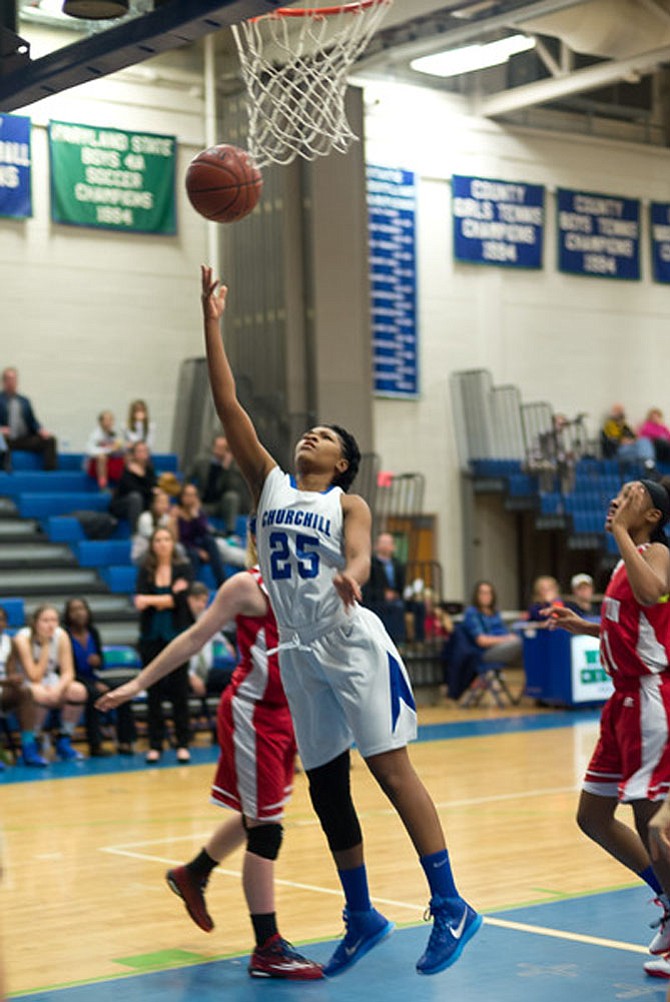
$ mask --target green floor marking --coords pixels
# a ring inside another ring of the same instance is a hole
[[[157,971],[173,967],[205,962],[212,958],[195,952],[177,949],[168,949],[129,957],[113,958],[113,962],[131,968],[136,971],[141,972]]]

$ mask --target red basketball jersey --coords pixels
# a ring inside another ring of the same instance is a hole
[[[603,664],[612,678],[616,688],[625,688],[632,681],[645,675],[658,674],[667,671],[670,664],[670,605],[666,598],[651,606],[640,605],[635,598],[627,576],[625,565],[622,559],[614,569],[605,593],[601,614],[600,651]],[[643,552],[649,544],[638,547],[638,552]]]
[[[268,600],[268,612],[265,617],[236,616],[239,661],[231,680],[232,694],[241,696],[255,702],[261,701],[275,705],[286,705],[286,698],[281,683],[277,650],[279,643],[277,624]],[[267,592],[259,570],[253,567],[247,572],[252,575],[267,598]]]

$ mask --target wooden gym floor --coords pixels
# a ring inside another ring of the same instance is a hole
[[[533,708],[460,710],[446,705],[420,708],[421,734],[411,756],[439,807],[460,891],[486,916],[485,925],[453,968],[433,978],[419,978],[413,968],[430,931],[421,921],[428,897],[423,875],[402,827],[358,757],[354,756],[353,787],[364,828],[370,884],[376,905],[398,924],[395,935],[339,979],[307,985],[250,980],[245,969],[252,938],[240,883],[241,852],[224,862],[209,882],[208,901],[217,926],[209,936],[194,926],[162,878],[167,866],[190,859],[224,815],[207,800],[216,750],[197,745],[191,766],[176,766],[170,753],[158,768],[147,769],[142,756],[53,765],[43,772],[16,766],[0,776],[5,872],[0,890],[3,958],[8,997],[70,1002],[219,1000],[222,995],[243,1002],[271,990],[273,1000],[307,995],[334,1002],[368,997],[369,1002],[434,999],[559,1002],[571,991],[576,1001],[603,1002],[616,998],[664,999],[666,983],[645,977],[642,968],[656,910],[645,887],[579,833],[573,821],[580,779],[597,735],[597,711],[541,711]],[[326,959],[341,931],[342,898],[337,878],[308,800],[305,777],[299,773],[285,825],[285,840],[277,867],[278,913],[282,934],[318,960]]]

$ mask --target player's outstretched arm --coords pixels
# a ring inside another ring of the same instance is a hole
[[[201,270],[201,293],[205,339],[210,383],[217,413],[221,421],[232,452],[248,484],[255,502],[257,502],[266,476],[276,463],[260,442],[250,417],[238,401],[234,377],[225,350],[219,325],[225,309],[227,290],[213,274],[211,267],[202,265]]]
[[[596,623],[586,620],[567,607],[553,605],[548,608],[540,610],[540,614],[547,618],[547,628],[552,630],[559,627],[573,634],[580,634],[600,637],[600,623]]]
[[[267,601],[252,576],[244,572],[233,576],[220,587],[212,603],[196,623],[176,637],[131,681],[102,695],[95,704],[101,712],[113,709],[131,699],[188,661],[221,629],[222,625],[233,619],[238,615],[263,616],[267,609]]]

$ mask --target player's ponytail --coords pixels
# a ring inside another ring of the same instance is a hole
[[[645,478],[640,481],[651,498],[652,504],[661,513],[661,517],[655,526],[650,538],[650,542],[659,542],[667,546],[670,545],[665,529],[670,519],[670,477],[664,477],[659,481],[653,481]]]

